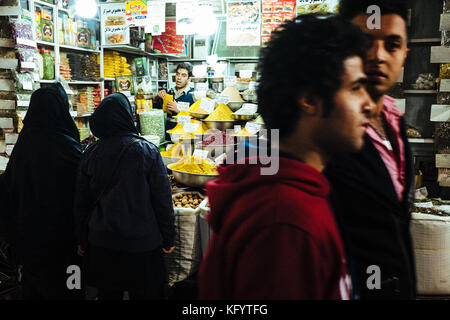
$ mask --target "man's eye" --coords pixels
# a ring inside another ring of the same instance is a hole
[[[401,47],[399,43],[387,43],[386,45],[386,49],[390,51],[392,51]]]
[[[354,87],[353,86],[352,91],[356,91],[355,92],[360,90],[362,87],[363,86],[359,85]]]

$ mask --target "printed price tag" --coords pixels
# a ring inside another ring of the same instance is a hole
[[[177,107],[179,111],[188,111],[190,106],[188,102],[177,102]]]
[[[234,133],[236,133],[236,134],[240,132],[242,129],[240,125],[235,125],[234,128]]]
[[[249,83],[249,90],[256,90],[257,88],[257,82],[251,81]]]
[[[248,103],[244,103],[241,109],[244,113],[248,113],[252,114],[256,113],[258,109],[258,105],[256,104]]]
[[[33,90],[33,83],[34,82],[30,81],[27,80],[23,82],[23,89],[26,90]]]
[[[252,77],[253,71],[251,70],[243,70],[239,71],[239,77],[242,79],[247,79]]]
[[[225,87],[231,86],[235,86],[236,84],[236,78],[237,80],[236,76],[225,76],[224,79],[224,83]]]
[[[196,157],[200,157],[206,159],[208,158],[209,151],[208,150],[196,149],[195,149],[193,153],[193,156]]]
[[[206,91],[196,91],[194,92],[194,96],[197,100],[200,99],[204,99],[206,96]]]
[[[228,104],[229,100],[230,100],[229,96],[225,95],[218,95],[216,98],[216,100],[218,104],[222,103],[224,104]]]
[[[35,63],[33,62],[21,62],[21,68],[32,69],[34,70],[35,66]]]
[[[201,108],[208,112],[208,114],[214,111],[215,103],[215,101],[210,99],[202,99],[201,101],[200,108]]]
[[[260,131],[261,125],[256,123],[247,122],[245,126],[245,128],[249,133],[254,135],[258,133]]]
[[[199,124],[195,123],[187,123],[183,125],[184,132],[185,131],[189,133],[192,133],[196,131],[198,128]]]
[[[6,145],[6,150],[5,150],[7,155],[10,156],[11,156],[13,149],[15,145]]]
[[[190,123],[191,119],[191,116],[180,116],[180,114],[177,118],[177,123],[181,125],[183,125],[187,123]]]
[[[70,111],[71,116],[73,117],[77,116],[77,111]]]
[[[196,89],[199,91],[207,91],[208,89],[208,83],[206,82],[204,83],[197,83]]]

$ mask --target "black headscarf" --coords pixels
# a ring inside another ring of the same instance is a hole
[[[90,119],[90,126],[91,130],[96,137],[103,139],[123,134],[133,133],[138,135],[139,133],[134,123],[133,119],[131,106],[127,97],[121,93],[113,93],[104,99],[96,109]]]
[[[7,221],[11,239],[25,263],[38,263],[43,257],[56,256],[55,252],[63,252],[72,240],[72,212],[76,173],[81,157],[81,149],[78,130],[70,114],[68,98],[60,83],[39,89],[32,94],[29,108],[24,120],[24,125],[2,178],[2,183],[8,190],[9,210],[2,215],[2,220]]]

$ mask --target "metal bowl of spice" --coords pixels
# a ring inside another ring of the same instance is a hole
[[[192,187],[204,187],[206,183],[207,182],[215,179],[219,176],[217,175],[201,174],[190,173],[171,169],[172,165],[168,165],[167,168],[172,171],[173,177],[174,175],[175,180],[181,184]]]
[[[234,125],[235,121],[224,120],[208,121],[203,120],[203,121],[209,129],[213,129],[222,130],[232,129]]]

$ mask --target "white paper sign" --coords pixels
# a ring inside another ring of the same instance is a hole
[[[190,107],[189,103],[187,102],[177,102],[177,107],[179,111],[188,111]]]
[[[147,1],[148,13],[147,18],[147,22],[145,28],[145,33],[151,33],[154,35],[158,35],[165,31],[166,5],[164,1]]]
[[[218,95],[215,100],[216,100],[218,104],[222,103],[224,104],[228,104],[228,103],[230,99],[230,97],[226,95]]]
[[[239,77],[243,79],[247,79],[252,77],[253,71],[251,70],[243,70],[239,71]]]
[[[249,90],[256,90],[257,88],[257,82],[251,81],[249,83]]]
[[[194,96],[197,100],[202,99],[204,99],[206,96],[206,91],[194,91]]]
[[[167,145],[165,150],[167,151],[175,144],[169,144]]]
[[[235,76],[225,76],[224,79],[224,83],[225,87],[232,86],[236,86],[237,77]]]
[[[234,128],[234,133],[236,133],[236,134],[240,132],[241,132],[242,129],[240,125],[235,125]]]
[[[203,82],[200,82],[196,84],[196,87],[198,91],[207,91],[208,89],[208,84],[207,82],[201,83]]]
[[[184,132],[185,131],[189,133],[192,133],[196,131],[198,129],[199,125],[200,124],[194,123],[187,123],[183,125]]]
[[[258,109],[258,105],[256,104],[248,103],[244,103],[241,109],[244,114],[252,114],[256,113]]]
[[[28,80],[24,80],[26,81],[23,81],[23,89],[26,90],[33,90],[33,82]]]
[[[196,157],[200,157],[206,159],[207,159],[209,152],[208,150],[196,149],[195,149],[193,153],[193,156]]]
[[[19,44],[32,47],[34,48],[38,47],[37,46],[35,41],[22,38],[16,38],[16,43]]]
[[[191,119],[191,116],[180,116],[180,114],[177,118],[177,123],[181,125],[183,125],[187,123],[190,123]]]
[[[195,26],[196,26],[194,18],[196,15],[197,4],[192,1],[185,1],[181,2],[176,2],[176,29],[177,35],[190,35],[196,33]]]
[[[33,73],[33,77],[35,82],[39,82],[40,80],[39,74],[37,73]]]
[[[260,124],[256,123],[247,122],[245,126],[245,128],[249,133],[253,135],[257,134],[260,130],[261,126]]]
[[[129,27],[126,20],[126,11],[124,1],[119,3],[109,3],[101,4],[101,15],[102,19],[101,24],[101,43],[107,45],[120,45],[129,44],[130,40],[130,34]]]
[[[216,157],[214,161],[216,166],[217,166],[223,163],[226,158],[226,153],[223,153],[223,154],[217,157]]]
[[[20,64],[22,69],[33,69],[33,71],[35,67],[35,63],[33,62],[21,62],[21,64]]]
[[[9,156],[11,156],[13,150],[15,145],[6,145],[6,154]]]
[[[77,115],[77,111],[70,111],[70,113],[72,117],[76,117]]]
[[[204,109],[209,114],[214,111],[215,103],[215,101],[210,99],[209,99],[206,98],[201,100],[200,108]]]

